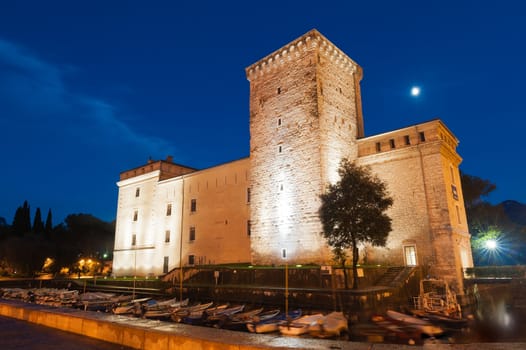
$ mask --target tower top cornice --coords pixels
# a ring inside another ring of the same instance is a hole
[[[277,50],[266,56],[255,63],[249,66],[245,70],[247,79],[250,80],[270,72],[296,57],[298,57],[303,53],[310,50],[315,50],[327,57],[332,61],[340,65],[343,71],[353,73],[358,71],[361,76],[362,72],[361,67],[341,50],[337,47],[318,31],[313,29]]]

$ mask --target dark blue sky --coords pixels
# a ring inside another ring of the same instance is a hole
[[[498,188],[489,199],[493,204],[510,198],[526,203],[524,180],[526,49],[526,5],[521,1],[342,1],[125,1],[22,1],[2,1],[0,6],[0,144],[2,167],[0,179],[0,216],[11,222],[17,207],[27,199],[33,210],[40,206],[44,216],[51,207],[56,225],[71,213],[88,213],[105,220],[113,220],[116,213],[118,176],[120,172],[144,164],[149,156],[157,160],[173,154],[175,162],[201,168],[249,156],[248,115],[249,85],[244,71],[246,67],[313,28],[317,29],[364,68],[362,99],[366,135],[371,135],[438,118],[442,119],[460,140],[458,151],[464,159],[460,170],[493,181]],[[412,85],[419,85],[423,92],[417,99],[409,95]]]

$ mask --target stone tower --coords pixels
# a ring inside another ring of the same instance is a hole
[[[318,215],[320,204],[319,196],[328,183],[337,181],[339,162],[344,156],[354,160],[358,154],[357,139],[364,135],[359,82],[360,84],[363,69],[316,30],[312,30],[245,69],[247,78],[250,82],[250,138],[251,196],[250,203],[252,260],[258,264],[268,264],[286,256],[288,263],[324,263],[331,257],[321,235],[321,226]]]

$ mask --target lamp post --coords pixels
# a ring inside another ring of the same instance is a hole
[[[134,276],[133,285],[132,300],[136,299],[135,298],[136,282],[136,249],[134,245]]]
[[[282,257],[285,261],[285,315],[288,320],[288,318],[288,273],[288,269],[287,252],[286,248],[282,248]]]

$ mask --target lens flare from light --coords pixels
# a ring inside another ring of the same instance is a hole
[[[490,250],[494,250],[497,249],[497,241],[493,239],[488,239],[485,243],[485,247]]]

